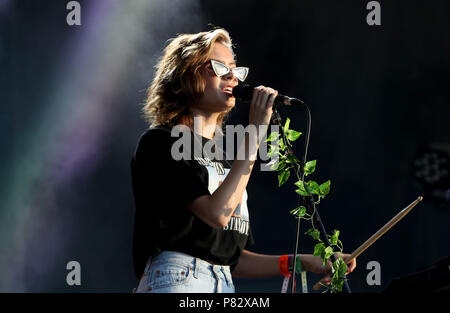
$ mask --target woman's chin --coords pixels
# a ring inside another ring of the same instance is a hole
[[[235,104],[234,98],[233,100],[229,100],[216,106],[217,110],[217,112],[227,112],[233,108],[234,108]]]
[[[232,109],[235,105],[235,98],[230,98],[226,103],[227,109]]]

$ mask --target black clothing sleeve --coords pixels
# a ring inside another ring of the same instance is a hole
[[[171,153],[172,144],[179,138],[173,138],[168,130],[162,129],[150,129],[140,139],[135,155],[135,159],[139,177],[145,188],[152,189],[154,194],[157,190],[159,195],[167,196],[166,201],[172,201],[176,199],[180,207],[184,207],[202,195],[210,195],[209,191],[204,182],[199,175],[202,169],[192,160],[173,160]]]
[[[160,229],[164,227],[164,221],[171,219],[176,221],[177,217],[182,221],[189,219],[193,214],[187,209],[187,205],[199,197],[210,193],[199,175],[202,169],[193,161],[182,160],[178,161],[173,159],[171,155],[172,143],[178,138],[172,138],[169,130],[161,129],[151,129],[142,135],[138,143],[134,156],[131,161],[132,184],[136,210],[135,215],[133,238],[133,258],[136,277],[141,278],[148,257],[158,252],[159,246],[159,239],[162,235]]]

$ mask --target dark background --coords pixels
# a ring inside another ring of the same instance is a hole
[[[248,84],[272,86],[284,94],[303,99],[312,109],[312,129],[308,160],[317,159],[317,169],[312,178],[320,182],[331,179],[331,193],[318,207],[327,230],[340,229],[345,252],[350,253],[403,208],[422,194],[426,199],[357,259],[358,265],[348,282],[354,292],[382,292],[394,278],[423,270],[450,253],[448,241],[450,205],[442,196],[432,197],[429,192],[449,189],[448,176],[438,184],[426,187],[414,177],[414,161],[423,149],[436,148],[448,159],[450,144],[449,74],[450,64],[450,3],[446,1],[381,1],[381,26],[367,26],[367,1],[106,1],[81,0],[82,26],[67,26],[66,1],[1,1],[0,5],[1,111],[0,202],[0,292],[129,292],[139,283],[133,274],[131,249],[134,212],[129,162],[139,136],[147,127],[140,110],[158,58],[167,40],[181,33],[193,33],[220,26],[228,30],[235,44],[238,64],[250,67]],[[278,189],[275,173],[262,172],[255,167],[248,187],[251,222],[256,243],[253,251],[270,254],[292,253],[294,248],[295,222],[288,212],[297,204],[292,181]],[[255,280],[235,279],[237,292],[280,292],[282,277]],[[281,108],[280,113],[292,120],[291,128],[306,133],[306,109]],[[81,286],[68,286],[66,264],[73,259],[81,264]],[[369,286],[366,282],[369,261],[378,261],[381,266],[381,286]],[[230,124],[247,124],[248,108],[238,102],[229,119]],[[311,253],[315,241],[302,234],[300,241],[300,252]],[[304,135],[296,143],[295,152],[302,157],[304,140]],[[307,274],[310,289],[320,276]]]

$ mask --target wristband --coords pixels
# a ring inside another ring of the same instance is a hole
[[[297,255],[295,264],[296,268],[295,274],[296,273],[297,274],[301,273],[305,271],[304,269],[299,255]],[[293,255],[290,255],[288,256],[289,272],[292,272],[293,264]]]
[[[280,273],[285,276],[290,276],[289,265],[288,267],[289,260],[289,256],[287,255],[284,255],[280,256],[278,261],[279,269]]]

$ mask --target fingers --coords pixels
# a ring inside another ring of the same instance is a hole
[[[274,104],[276,98],[278,94],[278,91],[273,89],[270,90],[270,95],[268,100],[267,103],[267,108],[272,108]]]
[[[264,109],[266,109],[273,106],[275,99],[278,94],[278,91],[268,87],[263,86],[259,86],[255,88],[254,89],[251,102],[257,107]]]
[[[351,255],[347,254],[337,253],[337,256],[342,257],[344,261],[347,265],[347,270],[345,274],[346,275],[352,272],[356,267],[356,258],[354,258],[350,260]],[[331,283],[331,276],[332,275],[328,274],[325,276],[318,282],[313,286],[313,290],[319,290],[322,286],[323,285],[330,285]],[[331,263],[329,259],[326,268],[329,268]]]
[[[254,89],[250,105],[249,116],[249,123],[257,126],[257,127],[270,124],[270,119],[272,115],[272,107],[274,103],[276,97],[278,93],[277,91],[271,88],[263,86],[259,86]],[[264,130],[260,133],[262,137],[265,132]]]
[[[261,103],[260,103],[262,108],[266,109],[272,107],[274,99],[273,96],[275,94],[275,90],[271,88],[265,87],[264,87],[262,92]],[[268,100],[270,99],[271,101]]]
[[[346,274],[348,274],[352,272],[356,267],[356,258],[353,258],[349,263],[350,256],[352,255],[347,254],[343,254],[342,256],[344,261],[347,265],[347,269]]]
[[[330,285],[331,281],[331,277],[330,275],[326,275],[318,282],[313,286],[313,290],[318,290],[322,287],[322,283],[324,285]]]
[[[356,258],[355,258],[348,264],[347,269],[347,273],[351,273],[356,267]]]
[[[259,86],[255,88],[254,89],[252,98],[251,103],[252,104],[256,106],[258,106],[258,105],[261,101],[262,94],[261,90],[263,86]]]

